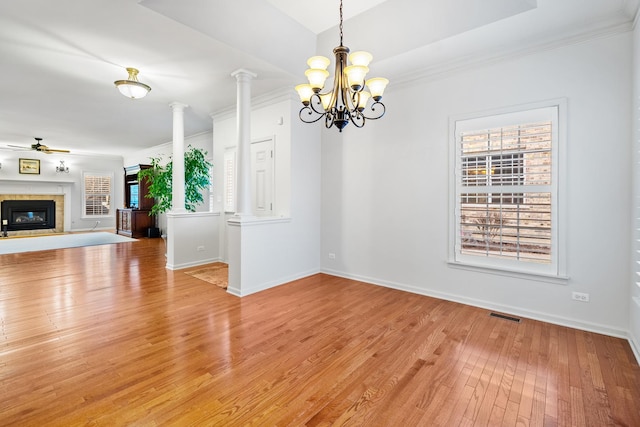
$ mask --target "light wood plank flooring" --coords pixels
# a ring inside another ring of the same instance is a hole
[[[15,426],[165,426],[317,426],[340,425],[367,426],[640,426],[640,370],[626,341],[525,319],[519,324],[490,316],[486,310],[320,274],[240,299],[183,272],[164,269],[164,242],[160,239],[144,239],[131,243],[0,256],[0,319],[2,330],[0,345],[0,425]]]

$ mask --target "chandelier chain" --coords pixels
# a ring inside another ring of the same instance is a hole
[[[340,39],[340,46],[344,45],[343,44],[343,4],[342,0],[340,0],[340,5],[339,9],[340,19],[339,31]]]

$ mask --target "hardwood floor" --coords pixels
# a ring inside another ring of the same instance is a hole
[[[299,426],[353,425],[358,426],[527,426],[640,426],[640,372],[627,341],[525,319],[518,323],[490,316],[486,310],[320,274],[240,299],[212,285],[181,272],[165,270],[162,239],[143,239],[139,242],[0,256],[0,320],[3,326],[0,347],[0,426],[120,426],[124,425]]]

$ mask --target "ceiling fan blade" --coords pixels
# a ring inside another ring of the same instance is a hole
[[[70,150],[61,149],[57,149],[45,148],[40,151],[42,151],[46,153],[54,153],[52,152],[61,153],[70,153]]]
[[[14,149],[29,150],[31,150],[31,148],[29,147],[14,145],[8,144],[7,147]]]
[[[61,149],[56,149],[50,148],[47,146],[39,143],[34,145],[31,147],[37,151],[42,152],[43,152],[47,154],[56,153],[67,153],[71,152],[69,150]]]

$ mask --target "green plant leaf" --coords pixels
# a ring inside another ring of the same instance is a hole
[[[206,189],[211,185],[210,176],[212,164],[206,160],[207,152],[202,149],[194,148],[190,144],[184,154],[185,170],[185,210],[192,212],[196,211],[196,206],[204,201],[202,190]],[[155,215],[169,211],[172,207],[172,185],[173,161],[170,155],[166,164],[162,165],[162,157],[151,157],[150,162],[152,168],[141,170],[138,174],[139,180],[147,179],[149,183],[149,189],[146,197],[156,199],[150,214]]]

